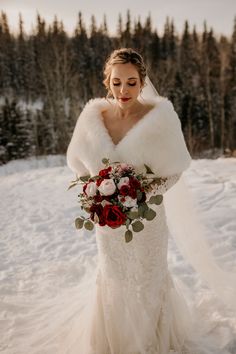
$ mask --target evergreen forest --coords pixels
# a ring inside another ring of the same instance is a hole
[[[150,15],[142,22],[140,18],[133,20],[128,9],[125,18],[118,14],[116,35],[110,36],[105,14],[101,24],[97,24],[96,18],[92,15],[90,24],[86,28],[82,13],[78,11],[78,18],[73,34],[69,34],[65,31],[63,23],[55,17],[52,23],[48,23],[37,13],[34,28],[29,34],[24,31],[24,20],[20,14],[18,32],[13,32],[9,26],[7,14],[2,11],[0,15],[0,164],[4,164],[10,160],[50,154],[65,154],[77,119],[86,102],[92,97],[105,97],[107,93],[103,84],[103,71],[105,60],[112,50],[122,47],[131,47],[141,53],[147,65],[149,76],[159,93],[171,100],[179,116],[187,145],[192,157],[200,157],[207,153],[211,158],[217,154],[234,154],[236,150],[236,15],[232,27],[232,34],[229,38],[224,35],[216,36],[213,29],[204,22],[202,32],[198,33],[187,21],[183,24],[183,32],[177,36],[174,22],[167,17],[161,37],[158,33]]]

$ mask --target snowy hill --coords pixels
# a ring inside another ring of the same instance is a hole
[[[51,299],[64,292],[72,291],[82,278],[87,270],[92,269],[96,263],[96,245],[94,236],[92,232],[75,230],[74,221],[79,211],[77,199],[78,190],[73,188],[67,192],[67,188],[74,175],[65,164],[65,156],[48,156],[47,158],[12,161],[6,165],[0,167],[0,188],[1,198],[0,219],[1,223],[0,244],[0,352],[9,354],[20,353],[13,346],[16,335],[20,338],[20,332],[14,330],[20,328],[23,332],[26,319],[34,316],[31,306],[43,299]],[[214,254],[219,262],[228,269],[236,269],[236,158],[220,158],[215,160],[193,160],[190,168],[185,172],[186,180],[198,202],[199,207],[203,212],[202,216],[206,225],[210,231],[210,241]],[[192,277],[197,291],[198,287],[197,278],[191,271],[179,253],[173,241],[170,240],[170,267],[177,275],[180,271],[182,279]],[[38,313],[35,322],[43,321],[43,313]],[[30,305],[26,308],[24,301]]]

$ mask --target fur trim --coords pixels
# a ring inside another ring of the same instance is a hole
[[[161,96],[144,101],[154,106],[146,115],[131,128],[117,145],[114,144],[103,122],[101,112],[104,108],[108,107],[110,103],[104,98],[98,98],[90,99],[85,106],[78,119],[67,152],[67,162],[69,167],[80,175],[87,174],[88,172],[92,175],[97,174],[99,170],[103,167],[102,158],[107,157],[112,161],[120,161],[134,164],[139,171],[144,169],[144,163],[151,167],[155,174],[162,177],[183,172],[190,165],[191,157],[187,149],[181,128],[181,123],[171,101],[166,98]]]

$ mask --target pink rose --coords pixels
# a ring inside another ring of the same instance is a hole
[[[102,196],[103,195],[108,196],[114,194],[114,193],[116,190],[116,186],[113,180],[114,179],[104,179],[101,183],[99,187],[98,188],[98,189]]]
[[[122,189],[120,188],[124,185],[129,185],[129,177],[121,177],[119,183],[117,185],[118,189]]]
[[[89,182],[86,187],[85,191],[88,196],[91,197],[95,196],[97,191],[97,186],[95,182]]]

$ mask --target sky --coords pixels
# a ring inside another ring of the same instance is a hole
[[[70,33],[72,33],[77,21],[77,15],[81,10],[87,29],[89,27],[91,16],[95,15],[98,27],[102,22],[104,14],[106,13],[109,33],[112,35],[116,33],[119,12],[125,18],[128,8],[131,13],[131,19],[136,19],[140,16],[142,24],[150,12],[153,24],[153,28],[157,29],[159,35],[162,35],[163,29],[167,16],[174,21],[177,34],[181,34],[183,30],[185,20],[189,21],[191,30],[195,24],[199,33],[203,31],[203,24],[205,19],[208,25],[208,29],[213,28],[215,35],[223,34],[229,37],[232,33],[234,18],[236,15],[236,0],[141,0],[115,0],[88,0],[84,1],[74,0],[43,0],[39,1],[33,0],[0,0],[0,9],[7,13],[11,28],[17,30],[18,16],[20,11],[22,15],[25,23],[25,29],[28,33],[34,26],[37,12],[43,16],[47,22],[51,22],[56,14],[58,19],[62,19],[66,29]]]

